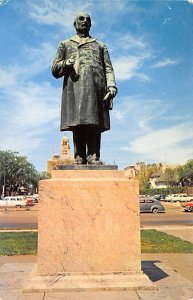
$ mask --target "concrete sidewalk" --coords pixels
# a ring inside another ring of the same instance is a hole
[[[31,293],[23,294],[22,289],[24,282],[29,275],[35,263],[6,263],[0,267],[0,299],[3,300],[65,300],[158,300],[162,299],[167,300],[171,299],[178,300],[187,300],[193,299],[193,283],[187,279],[183,278],[180,274],[158,261],[142,261],[143,272],[151,279],[157,288],[157,290],[149,291],[146,290],[142,291],[110,291],[74,292],[52,293]]]
[[[160,299],[169,300],[193,300],[193,254],[161,254],[155,253],[153,254],[142,254],[142,268],[144,272],[156,286],[158,290],[150,291],[114,291],[76,292],[54,293],[32,293],[22,294],[22,288],[24,283],[28,277],[36,262],[37,258],[36,256],[22,256],[0,257],[0,300],[81,300],[131,300],[135,299],[142,300],[156,300]],[[156,229],[192,242],[193,232],[193,227],[181,226],[162,226],[154,228]],[[151,229],[146,227],[145,229]]]

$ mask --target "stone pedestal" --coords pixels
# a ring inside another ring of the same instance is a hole
[[[111,290],[153,288],[149,280],[141,271],[140,225],[139,208],[139,198],[138,181],[134,180],[130,180],[124,176],[124,171],[110,170],[56,170],[52,172],[52,179],[41,181],[39,192],[40,193],[38,231],[38,262],[36,275],[24,291],[30,291],[29,285],[31,284],[31,290],[36,291],[49,290],[48,287],[55,291],[84,290]],[[41,278],[44,278],[44,284],[37,285]]]

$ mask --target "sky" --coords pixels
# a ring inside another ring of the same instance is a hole
[[[29,161],[40,171],[45,171],[47,160],[59,152],[61,139],[65,133],[60,131],[60,110],[63,79],[55,79],[51,73],[51,66],[56,53],[59,42],[74,35],[73,19],[79,11],[84,11],[90,14],[92,21],[90,35],[106,44],[108,48],[115,73],[118,90],[111,113],[111,130],[102,134],[101,160],[108,164],[117,164],[120,169],[139,162],[152,163],[183,164],[193,157],[193,0],[175,1],[166,1],[92,0],[33,0],[0,0],[0,141],[0,149],[16,151],[28,157]],[[70,141],[71,149],[73,153],[73,145],[71,131],[66,133]]]

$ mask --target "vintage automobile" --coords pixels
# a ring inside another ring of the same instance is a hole
[[[154,199],[156,198],[140,198],[140,212],[150,212],[154,213],[163,212],[165,211],[164,206],[159,202],[161,201]]]
[[[0,200],[0,207],[24,207],[32,205],[34,205],[32,200],[28,199],[27,200],[25,196],[8,196],[4,197],[4,198]]]
[[[25,199],[28,201],[28,205],[31,206],[36,204],[37,202],[38,204],[38,199],[33,196],[29,195],[27,195]]]
[[[184,203],[183,202],[182,207],[185,212],[193,212],[193,200],[192,200],[189,202]]]
[[[165,201],[168,202],[175,202],[179,201],[181,202],[185,202],[193,200],[193,196],[189,196],[186,194],[169,194],[171,195],[167,195],[165,198]]]

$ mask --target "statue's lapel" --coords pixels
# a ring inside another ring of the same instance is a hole
[[[80,37],[77,35],[76,35],[72,37],[71,36],[70,40],[78,43],[79,44],[78,47],[79,47],[85,44],[90,43],[96,40],[97,39],[91,38],[93,37],[88,37],[85,39],[83,40],[85,41],[81,41]]]
[[[80,39],[78,35],[76,35],[72,37],[71,36],[70,40],[75,42],[80,43]]]

